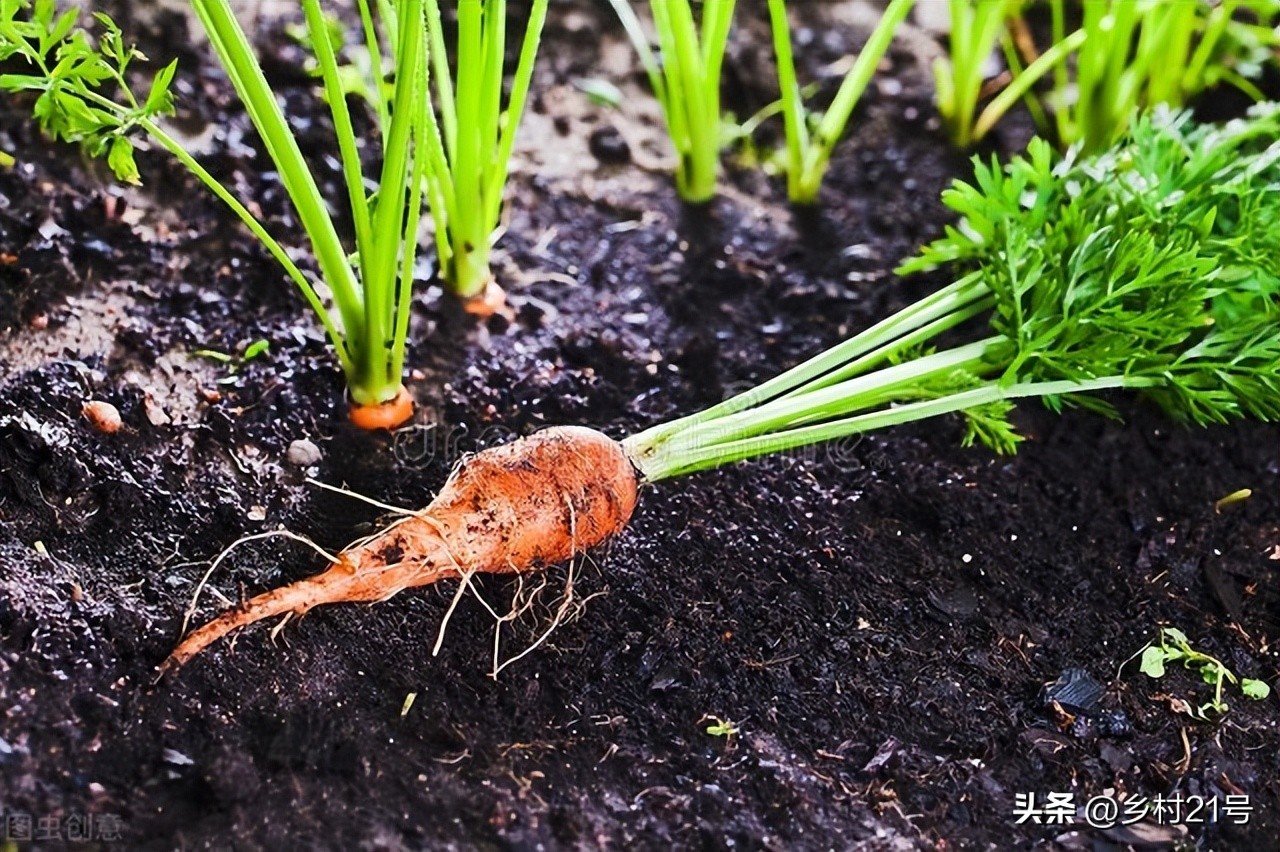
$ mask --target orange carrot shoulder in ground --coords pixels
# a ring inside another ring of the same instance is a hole
[[[414,401],[408,390],[402,385],[394,398],[381,404],[361,405],[351,401],[349,405],[349,417],[352,423],[358,427],[370,431],[394,429],[402,425],[412,417],[414,410]]]
[[[622,445],[595,430],[578,427],[555,427],[476,455],[460,465],[425,511],[397,523],[369,541],[343,552],[328,571],[254,597],[189,634],[163,664],[162,671],[174,671],[216,640],[244,626],[278,615],[301,614],[322,603],[383,601],[404,589],[460,577],[465,573],[510,573],[536,570],[566,560],[620,532],[628,523],[637,501],[638,475]]]

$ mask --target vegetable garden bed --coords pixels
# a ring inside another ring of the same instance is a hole
[[[207,563],[237,539],[284,527],[335,551],[371,531],[382,510],[307,482],[310,477],[394,506],[424,506],[462,455],[553,424],[591,424],[616,438],[708,406],[772,376],[948,282],[941,273],[898,280],[889,271],[952,221],[938,194],[973,167],[946,145],[931,103],[930,38],[915,29],[901,33],[833,158],[816,211],[788,207],[785,182],[728,162],[720,196],[709,207],[683,207],[665,173],[662,121],[625,34],[606,3],[559,4],[548,18],[493,265],[513,309],[479,324],[436,288],[418,288],[406,361],[420,408],[413,426],[389,435],[365,433],[346,423],[342,378],[319,328],[264,250],[162,151],[138,157],[145,189],[122,191],[65,146],[49,146],[16,103],[0,101],[0,146],[19,162],[0,176],[0,807],[73,840],[74,818],[92,817],[94,843],[120,835],[128,849],[681,846],[928,848],[1111,844],[1203,838],[1207,848],[1266,849],[1280,831],[1280,750],[1276,698],[1252,702],[1227,689],[1228,713],[1192,718],[1214,689],[1179,666],[1152,680],[1132,661],[1170,625],[1239,674],[1274,683],[1280,658],[1280,454],[1276,427],[1247,423],[1201,430],[1172,424],[1148,404],[1117,396],[1124,423],[1024,403],[1014,419],[1027,439],[1015,457],[959,447],[963,424],[945,417],[647,487],[629,531],[586,557],[522,584],[523,614],[505,623],[451,584],[403,594],[382,605],[327,607],[275,634],[251,629],[156,683]],[[106,4],[149,56],[179,59],[177,129],[219,179],[257,201],[278,232],[297,233],[279,183],[223,78],[181,14],[144,4]],[[1022,794],[1072,793],[1080,804],[1111,789],[1139,795],[1250,796],[1250,820],[1113,828],[1014,822]],[[282,22],[265,14],[251,30],[303,151],[334,154],[328,116]],[[251,541],[222,562],[210,583],[232,601],[316,572],[321,559],[290,539]],[[725,108],[746,116],[776,97],[760,52],[769,44],[767,9],[746,7],[726,61]],[[796,59],[806,80],[862,43],[866,10],[840,4],[801,12]],[[1105,690],[1080,710],[1044,687],[1081,668]],[[509,609],[516,581],[493,576],[470,581],[497,614]],[[89,399],[114,404],[124,425],[107,435],[81,416]],[[607,78],[626,96],[617,109],[591,101],[580,81]],[[319,175],[326,197],[343,192],[336,159]],[[1017,122],[1000,126],[1005,152],[1021,147]]]

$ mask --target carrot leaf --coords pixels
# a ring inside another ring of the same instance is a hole
[[[897,270],[902,274],[939,269],[957,277],[956,282],[767,383],[703,412],[638,433],[626,442],[647,478],[656,479],[946,413],[961,413],[967,420],[965,440],[1010,453],[1020,440],[1010,420],[1014,399],[1037,396],[1055,411],[1070,403],[1115,416],[1111,402],[1096,392],[1118,389],[1138,390],[1176,420],[1205,425],[1246,417],[1280,421],[1280,192],[1280,105],[1264,105],[1223,126],[1197,125],[1187,115],[1159,109],[1140,118],[1122,143],[1094,157],[1058,156],[1040,139],[1006,167],[976,161],[973,182],[957,182],[943,197],[960,221]],[[975,341],[936,351],[928,348],[938,336],[981,314],[990,328]]]

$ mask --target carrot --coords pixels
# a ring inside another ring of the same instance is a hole
[[[403,424],[413,415],[414,407],[413,398],[402,384],[397,394],[392,400],[377,404],[363,405],[350,400],[348,413],[350,421],[359,428],[371,431],[393,429]]]
[[[341,553],[333,566],[319,574],[257,596],[229,610],[188,635],[161,666],[162,673],[176,670],[213,642],[242,627],[279,615],[302,615],[319,604],[383,601],[403,590],[469,574],[531,572],[567,560],[623,530],[637,503],[639,477],[623,445],[594,430],[578,427],[556,427],[477,454],[458,467],[426,510],[395,524],[373,538]]]
[[[485,320],[496,314],[502,314],[510,316],[510,309],[507,304],[505,291],[491,276],[484,288],[474,295],[462,298],[461,305],[466,313],[481,320]]]

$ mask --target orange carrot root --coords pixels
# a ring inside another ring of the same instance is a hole
[[[487,319],[496,314],[501,314],[509,317],[513,316],[507,304],[505,290],[491,278],[479,294],[461,299],[462,308],[465,312],[482,320]]]
[[[565,561],[624,530],[637,502],[638,476],[621,444],[596,431],[579,427],[555,427],[473,456],[456,470],[427,509],[394,525],[381,534],[340,554],[338,562],[322,573],[260,595],[224,613],[188,635],[161,666],[162,673],[176,670],[213,642],[242,627],[279,615],[302,615],[319,604],[382,601],[407,588],[421,586],[473,572],[496,573],[530,572]]]
[[[370,431],[394,429],[409,420],[414,410],[414,400],[402,384],[396,397],[387,402],[371,405],[361,405],[351,401],[349,405],[349,420],[358,427]]]

